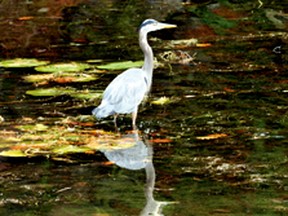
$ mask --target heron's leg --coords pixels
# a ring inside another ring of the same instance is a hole
[[[132,111],[132,124],[133,130],[137,130],[136,122],[138,110],[138,106],[134,111],[133,113]]]
[[[118,132],[119,132],[119,130],[117,124],[117,119],[118,115],[116,112],[114,115],[114,123],[115,131]]]

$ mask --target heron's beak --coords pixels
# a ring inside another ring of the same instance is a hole
[[[176,28],[177,26],[177,25],[165,23],[158,23],[159,27],[162,29],[163,29],[166,28],[164,29],[171,28]]]

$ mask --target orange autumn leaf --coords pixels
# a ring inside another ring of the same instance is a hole
[[[215,134],[211,134],[204,136],[200,136],[196,137],[196,139],[201,140],[209,140],[223,138],[228,136],[227,134],[223,133],[219,133]]]
[[[212,44],[210,43],[198,43],[197,42],[196,47],[201,47],[199,48],[203,47],[203,48],[212,46]]]
[[[73,40],[73,42],[78,43],[85,43],[88,41],[84,38],[77,38]]]
[[[65,83],[73,82],[74,78],[73,80],[73,77],[57,77],[59,78],[55,78],[54,81],[61,84],[62,82],[62,84]]]
[[[19,17],[18,20],[23,21],[25,21],[30,20],[35,18],[32,16],[22,16],[24,17]]]
[[[151,142],[156,143],[168,143],[172,142],[172,140],[167,138],[162,138],[164,139],[159,138],[155,138],[157,139],[150,140]]]
[[[102,163],[104,166],[110,166],[115,164],[115,163],[110,161],[107,161]]]
[[[235,90],[230,88],[226,88],[228,87],[224,88],[224,91],[232,93],[236,91]]]
[[[81,126],[90,127],[95,125],[95,123],[93,122],[83,122],[79,124]]]
[[[14,145],[16,146],[11,146],[10,149],[15,150],[23,150],[24,148],[24,150],[28,148],[27,145]]]
[[[35,119],[28,117],[22,117],[21,121],[22,120],[24,122],[31,122],[35,121]]]
[[[92,122],[82,122],[70,121],[66,123],[72,125],[85,126],[90,127],[96,124]]]

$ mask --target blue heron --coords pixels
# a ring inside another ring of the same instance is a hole
[[[136,129],[136,121],[138,109],[139,104],[141,103],[143,99],[149,92],[151,87],[153,71],[153,52],[147,41],[147,34],[150,32],[159,30],[167,28],[174,28],[177,26],[172,24],[162,23],[157,21],[153,19],[147,19],[139,26],[139,44],[144,54],[144,63],[142,68],[131,68],[123,72],[116,77],[107,87],[104,92],[101,104],[92,111],[92,114],[96,116],[99,119],[104,118],[111,115],[114,115],[114,122],[116,129],[117,127],[116,121],[118,114],[128,114],[132,113],[132,125],[133,129]]]

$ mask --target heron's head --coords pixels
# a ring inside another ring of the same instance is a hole
[[[159,30],[169,28],[174,28],[178,26],[175,25],[166,23],[162,23],[157,21],[153,19],[145,19],[147,20],[143,21],[139,28],[139,31],[148,33],[150,32]]]

